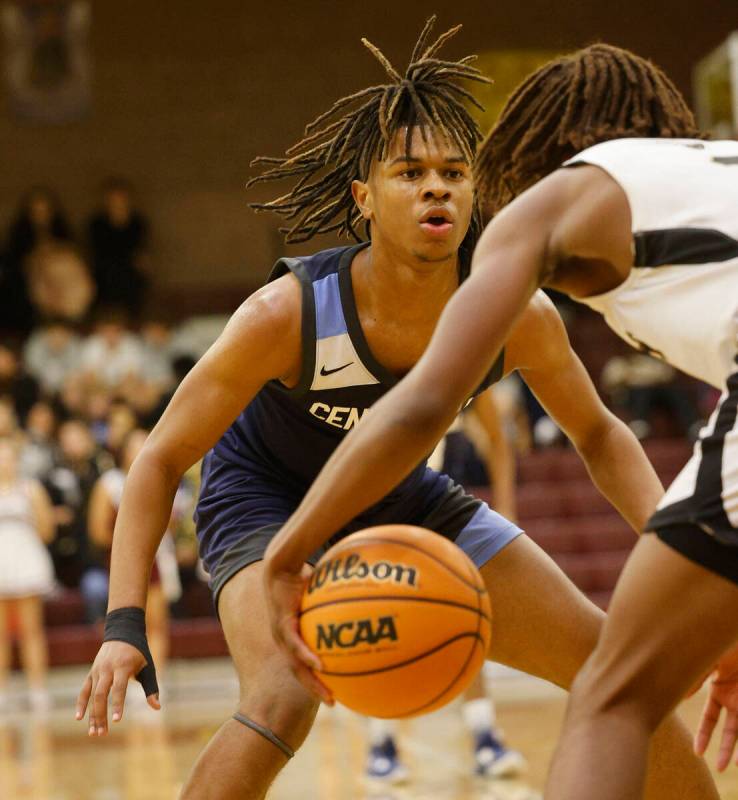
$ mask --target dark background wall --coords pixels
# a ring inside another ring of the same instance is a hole
[[[234,306],[241,291],[261,281],[273,259],[284,250],[269,215],[254,215],[246,206],[245,179],[250,175],[249,162],[256,154],[278,154],[299,136],[305,123],[338,96],[382,79],[380,68],[358,42],[363,34],[382,47],[389,57],[403,66],[423,19],[436,9],[444,27],[461,21],[466,27],[446,51],[453,56],[502,48],[571,49],[598,39],[631,48],[661,64],[687,94],[692,65],[738,26],[738,0],[622,0],[618,2],[574,0],[456,0],[452,8],[408,0],[361,2],[254,2],[250,0],[158,0],[94,1],[91,47],[94,73],[92,113],[82,122],[54,127],[20,124],[9,115],[5,96],[0,98],[0,226],[4,229],[20,194],[33,182],[55,186],[76,223],[91,210],[98,181],[108,173],[124,174],[133,181],[152,220],[158,285],[169,293],[219,294]]]

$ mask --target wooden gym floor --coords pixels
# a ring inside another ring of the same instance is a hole
[[[51,677],[56,709],[46,718],[36,718],[24,711],[20,680],[16,681],[14,704],[0,724],[0,799],[5,800],[174,800],[191,764],[216,728],[229,714],[236,692],[235,680],[227,661],[175,663],[170,670],[165,712],[159,715],[145,708],[130,708],[125,719],[106,740],[88,740],[85,724],[72,720],[73,698],[83,673],[79,670],[59,670]],[[308,742],[280,777],[268,798],[275,800],[535,800],[541,790],[564,710],[565,698],[561,692],[541,682],[494,668],[488,683],[497,702],[498,718],[510,744],[523,752],[530,764],[524,781],[491,781],[474,778],[468,740],[455,705],[423,718],[402,723],[399,739],[402,754],[412,773],[412,782],[398,789],[367,786],[362,778],[365,747],[364,720],[343,709],[323,709]],[[717,779],[724,800],[738,800],[738,766]],[[683,713],[689,725],[694,727],[704,698],[699,696],[685,703]],[[708,757],[714,762],[714,749]]]

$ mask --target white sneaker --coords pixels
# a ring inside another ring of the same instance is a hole
[[[409,778],[409,772],[399,759],[398,753],[393,737],[388,737],[382,744],[371,747],[368,757],[365,773],[366,778],[372,782],[379,782],[390,785],[398,785],[406,783]]]
[[[483,734],[478,736],[475,745],[475,770],[478,775],[499,778],[507,778],[516,777],[526,769],[527,763],[522,754],[517,751],[507,748],[501,738],[496,734],[493,729]]]

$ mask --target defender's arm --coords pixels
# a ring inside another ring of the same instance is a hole
[[[571,348],[565,327],[552,302],[540,291],[533,299],[512,332],[506,346],[506,366],[516,368],[547,411],[575,446],[596,485],[639,534],[663,495],[663,487],[638,441],[628,427],[605,407],[581,361]]]

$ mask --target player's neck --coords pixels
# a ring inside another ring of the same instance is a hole
[[[437,315],[458,286],[458,255],[432,264],[424,262],[408,254],[403,257],[391,252],[380,243],[373,242],[371,246],[357,254],[352,265],[352,278],[357,296],[369,301],[372,307],[396,319],[400,318],[410,320]]]

